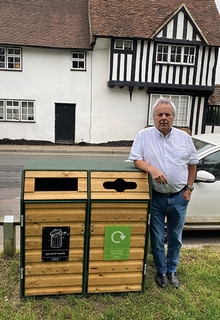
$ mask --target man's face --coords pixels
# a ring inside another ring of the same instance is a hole
[[[155,108],[154,121],[156,128],[163,133],[164,136],[168,134],[170,131],[174,120],[174,116],[172,107],[168,104],[163,103],[161,104],[160,104]]]

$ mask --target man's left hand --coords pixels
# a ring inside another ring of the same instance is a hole
[[[183,198],[187,201],[190,201],[191,197],[191,195],[192,191],[189,189],[187,187],[183,194]]]

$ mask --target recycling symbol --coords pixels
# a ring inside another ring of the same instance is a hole
[[[117,243],[121,243],[121,241],[125,240],[126,236],[120,231],[116,231],[112,233],[111,238],[112,242]]]

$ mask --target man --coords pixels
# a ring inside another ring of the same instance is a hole
[[[156,283],[163,288],[169,283],[178,289],[179,285],[179,280],[176,272],[179,260],[182,243],[182,232],[185,221],[187,206],[190,200],[193,189],[193,185],[196,174],[196,165],[198,161],[197,153],[190,136],[184,131],[172,127],[176,109],[172,101],[164,98],[159,98],[153,106],[153,112],[154,126],[149,128],[142,129],[137,135],[133,143],[130,154],[129,159],[134,161],[135,166],[141,170],[149,173],[152,179],[152,201],[151,224],[150,230],[152,253],[157,271],[156,278]],[[165,255],[164,240],[165,217],[167,222],[167,238],[168,242],[167,251]]]

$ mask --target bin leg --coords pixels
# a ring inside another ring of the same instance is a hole
[[[3,231],[4,233],[4,255],[10,256],[13,257],[15,252],[16,246],[15,226],[14,221],[14,215],[6,215],[4,219]]]

